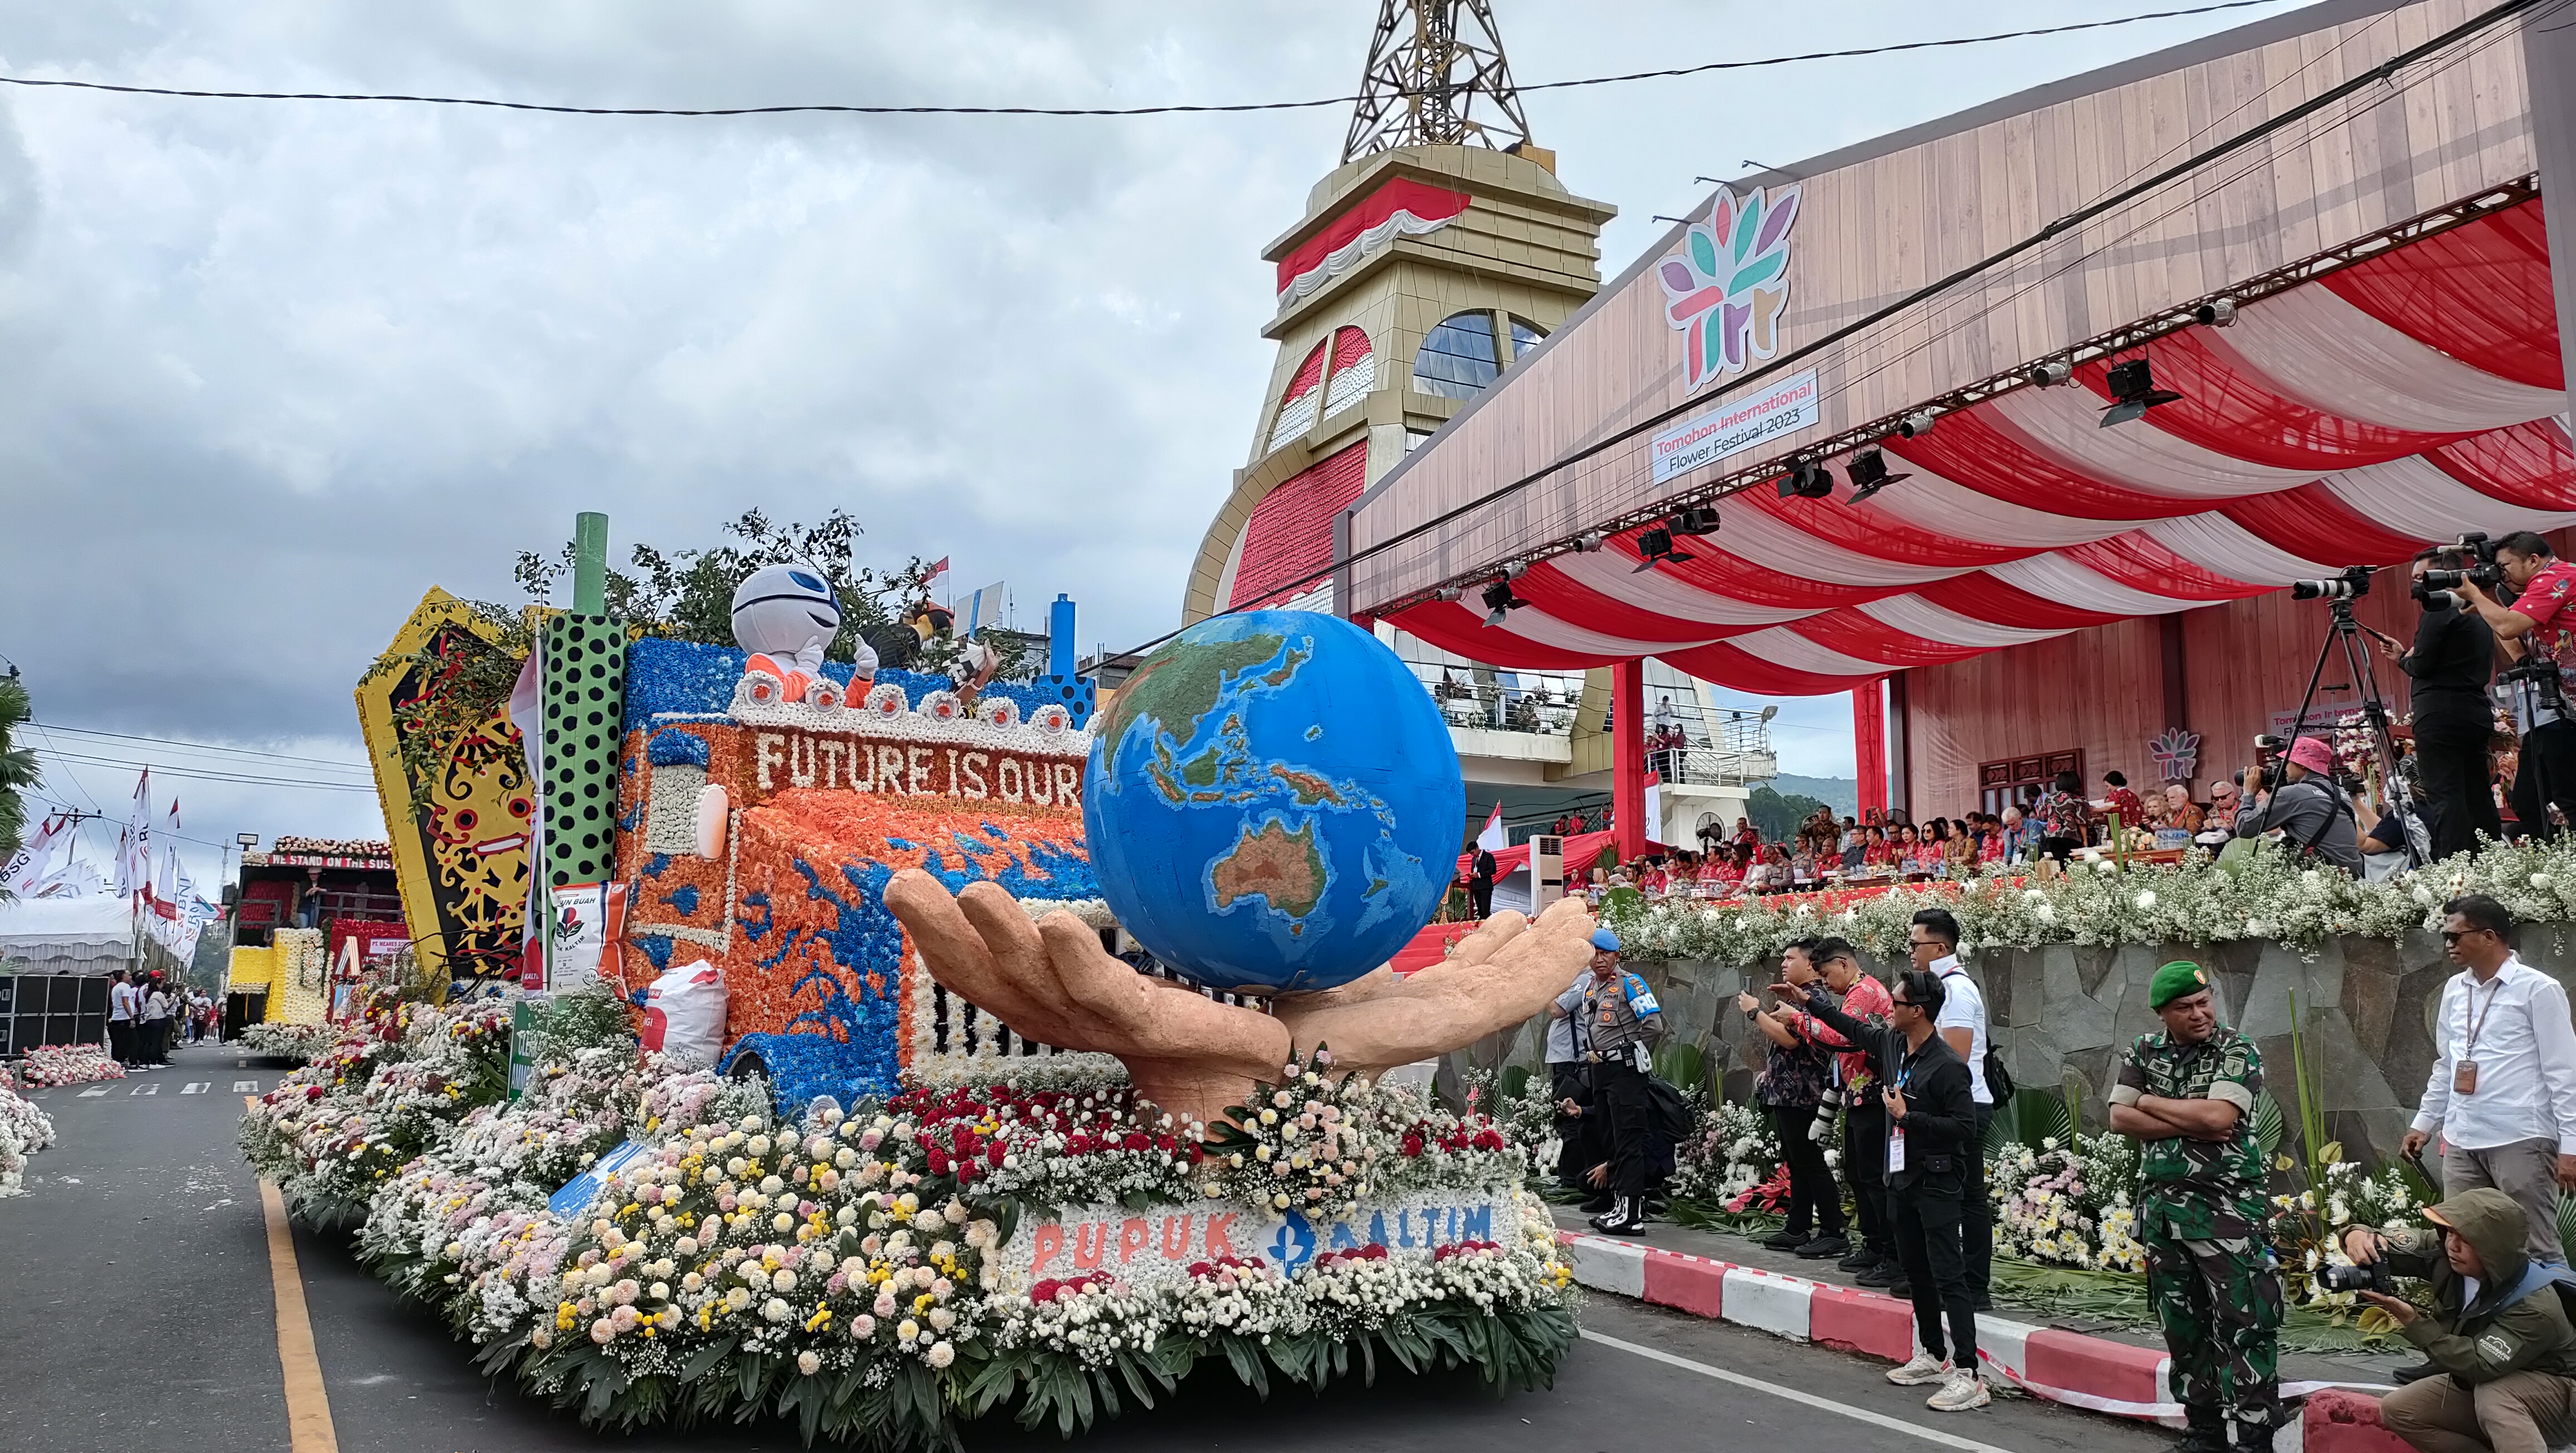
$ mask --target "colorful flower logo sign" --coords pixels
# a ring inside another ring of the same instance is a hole
[[[1774,356],[1779,345],[1778,321],[1791,295],[1787,271],[1801,191],[1797,184],[1769,189],[1754,187],[1741,202],[1728,188],[1720,187],[1705,220],[1689,223],[1679,252],[1660,261],[1656,272],[1665,294],[1667,323],[1683,335],[1686,392]]]
[[[2199,734],[2175,728],[2170,728],[2149,742],[2149,750],[2161,773],[2161,781],[2188,780],[2194,773],[2201,738]]]

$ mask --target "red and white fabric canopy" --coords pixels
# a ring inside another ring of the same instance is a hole
[[[2097,426],[2109,393],[2101,361],[2078,370],[2074,387],[2025,388],[1944,417],[1922,437],[1882,441],[1891,471],[1911,474],[1865,501],[1778,499],[1766,485],[1726,500],[1719,534],[1675,542],[1696,559],[1640,572],[1634,538],[1534,565],[1513,587],[1526,604],[1490,628],[1476,599],[1418,604],[1387,618],[1425,641],[1484,663],[1532,669],[1574,669],[1650,655],[1720,685],[1766,694],[1834,693],[1895,669],[1938,664],[2111,621],[2249,597],[2355,565],[2391,565],[2465,530],[2549,529],[2576,522],[2576,472],[2540,201],[2534,200],[2242,308],[2232,328],[2188,328],[2150,345],[2156,385],[2183,396],[2121,426]]]

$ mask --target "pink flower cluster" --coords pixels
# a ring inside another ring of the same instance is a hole
[[[28,1088],[41,1088],[111,1080],[126,1077],[126,1070],[111,1058],[103,1048],[93,1045],[68,1045],[64,1046],[41,1046],[30,1051],[20,1069]]]

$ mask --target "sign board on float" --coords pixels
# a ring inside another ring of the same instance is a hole
[[[1731,400],[1655,435],[1652,441],[1653,479],[1657,484],[1756,447],[1766,441],[1816,425],[1820,416],[1817,372],[1811,368],[1750,395]]]
[[[1350,1217],[1274,1211],[1231,1200],[1132,1211],[1118,1207],[1068,1208],[1051,1220],[1022,1220],[997,1257],[1002,1290],[1024,1293],[1037,1282],[1105,1272],[1132,1286],[1187,1284],[1190,1265],[1225,1258],[1261,1261],[1283,1274],[1293,1274],[1322,1254],[1376,1245],[1395,1253],[1427,1254],[1464,1243],[1511,1243],[1520,1234],[1519,1211],[1510,1190],[1459,1188],[1361,1204]]]

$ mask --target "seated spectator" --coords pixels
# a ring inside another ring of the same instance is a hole
[[[2167,825],[2195,834],[2204,829],[2205,819],[2202,809],[2193,801],[2187,783],[2168,783],[2164,789],[2164,819]]]
[[[1873,823],[1867,830],[1862,865],[1874,875],[1895,871],[1897,867],[1897,854],[1883,826]]]

